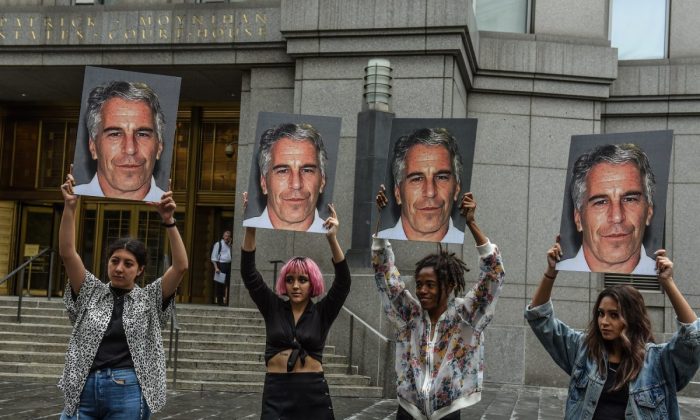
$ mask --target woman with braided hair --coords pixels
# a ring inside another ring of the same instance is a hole
[[[414,274],[416,282],[416,298],[406,288],[395,265],[394,254],[388,240],[374,238],[372,248],[375,279],[387,316],[397,327],[395,367],[397,375],[398,419],[460,419],[459,410],[480,401],[483,378],[483,362],[482,333],[492,318],[495,302],[502,288],[504,273],[500,252],[481,231],[475,221],[476,204],[471,193],[465,193],[462,199],[460,209],[473,236],[480,256],[480,270],[477,283],[464,296],[466,264],[454,254],[444,250],[427,256],[417,262]],[[376,199],[380,210],[386,206],[387,200],[382,187]]]

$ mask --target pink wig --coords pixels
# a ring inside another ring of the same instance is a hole
[[[317,264],[312,259],[305,257],[294,257],[287,262],[282,268],[276,282],[275,290],[278,295],[286,295],[286,291],[285,280],[288,274],[294,272],[307,274],[311,283],[310,294],[311,297],[315,297],[321,295],[324,291],[325,288],[323,278],[320,270]]]

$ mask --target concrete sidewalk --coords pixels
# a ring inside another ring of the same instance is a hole
[[[481,402],[461,411],[463,420],[474,419],[503,420],[517,419],[530,420],[558,420],[562,418],[566,395],[566,389],[494,384],[487,384]],[[261,393],[238,393],[183,391],[168,391],[168,404],[163,411],[154,415],[152,419],[259,419]],[[0,419],[57,419],[62,409],[62,394],[55,385],[8,382],[0,382]],[[368,420],[373,419],[394,419],[397,404],[395,400],[340,397],[335,397],[333,401],[336,419]],[[681,408],[681,418],[689,420],[700,419],[700,399],[679,397]]]

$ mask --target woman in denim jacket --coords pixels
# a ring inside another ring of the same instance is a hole
[[[668,343],[654,344],[650,322],[641,294],[631,286],[621,285],[606,288],[598,296],[587,332],[574,331],[555,317],[550,297],[557,273],[555,265],[562,255],[558,237],[555,245],[547,251],[548,266],[525,314],[533,331],[553,359],[571,377],[565,415],[565,419],[680,419],[676,393],[688,384],[700,365],[700,321],[673,281],[673,264],[663,249],[656,252],[656,265],[659,281],[674,309],[681,327]]]

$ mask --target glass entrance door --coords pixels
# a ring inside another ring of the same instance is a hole
[[[25,206],[22,211],[22,220],[19,249],[19,264],[23,263],[43,250],[53,246],[52,241],[54,234],[54,211],[52,207],[34,206]],[[23,290],[15,290],[15,293],[21,293],[32,296],[47,296],[51,257],[50,253],[33,261],[24,271],[24,279]]]

